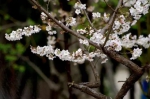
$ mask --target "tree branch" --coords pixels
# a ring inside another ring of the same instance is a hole
[[[2,31],[15,26],[25,26],[29,24],[26,22],[15,22],[13,23],[7,24],[0,27],[0,31]]]
[[[138,81],[139,78],[143,75],[146,70],[150,68],[150,64],[149,64],[145,66],[143,66],[143,69],[142,67],[140,72],[142,73],[138,74],[134,73],[132,74],[131,75],[126,81],[123,85],[119,92],[118,93],[115,99],[123,99],[123,98],[126,94],[131,87],[132,89],[133,84],[137,81]]]
[[[109,20],[108,24],[106,24],[106,25],[101,31],[102,35],[103,34],[110,28],[112,28],[112,26],[115,20],[116,14],[119,8],[122,4],[123,0],[119,0],[118,4],[115,10]]]
[[[90,64],[95,77],[96,82],[100,82],[100,79],[99,74],[96,69],[96,65],[94,65],[91,61]]]
[[[99,82],[100,85],[100,80],[99,73],[98,73],[96,68],[96,64],[94,64],[94,63],[89,61],[90,65],[92,69],[92,71],[94,75],[96,82]],[[84,47],[81,43],[80,45],[81,49],[84,50],[84,53],[89,54],[89,53]]]
[[[101,50],[100,46],[91,41],[85,37],[74,31],[70,29],[62,23],[61,23],[57,20],[50,14],[40,5],[36,2],[38,1],[32,0],[31,1],[34,5],[35,6],[36,6],[39,11],[40,9],[40,11],[45,13],[48,17],[49,18],[52,20],[60,27],[64,30],[70,33],[78,38],[88,40],[90,44]]]
[[[132,89],[133,84],[142,76],[144,72],[140,75],[139,74],[135,74],[135,73],[130,76],[123,85],[119,92],[118,93],[115,99],[123,99],[123,98],[126,94],[131,87]]]
[[[124,65],[130,69],[135,73],[140,75],[143,74],[142,69],[143,68],[141,68],[137,65],[131,61],[124,57],[118,54],[116,54],[118,53],[111,50],[108,51],[106,48],[103,48],[103,52],[109,56],[114,59],[118,62]]]
[[[31,0],[36,7],[37,5],[37,9],[41,10],[40,11],[45,13],[48,17],[49,18],[53,20],[56,24],[64,30],[70,33],[78,38],[88,40],[90,44],[97,48],[97,49],[102,50],[103,50],[103,52],[109,56],[114,59],[118,62],[121,63],[126,66],[134,72],[126,81],[123,85],[121,89],[118,93],[116,97],[116,99],[122,99],[127,92],[131,87],[143,74],[144,73],[143,68],[141,68],[137,65],[131,61],[127,59],[113,51],[109,50],[108,51],[105,47],[104,49],[103,47],[96,44],[85,37],[77,33],[70,29],[62,23],[61,23],[57,20],[50,15],[52,14],[50,14],[41,6],[34,0]],[[69,85],[82,91],[96,98],[101,99],[108,99],[108,97],[100,93],[98,93],[86,86],[82,85],[75,84],[69,83]],[[103,34],[110,28],[112,28],[113,24],[115,20],[116,14],[118,10],[118,9],[122,4],[123,0],[119,0],[118,4],[115,10],[115,11],[110,18],[107,25],[101,30],[102,35]]]
[[[100,82],[82,82],[84,83],[79,83],[79,85],[83,85],[88,87],[91,88],[96,88],[100,86]]]
[[[81,91],[88,94],[89,95],[90,95],[98,99],[111,99],[111,97],[108,97],[102,94],[97,92],[94,90],[93,90],[90,88],[86,86],[82,85],[80,85],[72,83],[68,83],[69,86],[80,90]]]

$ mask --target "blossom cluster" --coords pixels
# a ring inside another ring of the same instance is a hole
[[[72,26],[76,25],[76,18],[70,17],[68,18],[67,18],[66,22],[66,26]]]
[[[103,45],[109,49],[107,50],[113,50],[118,52],[122,50],[124,48],[129,49],[133,49],[133,51],[131,51],[132,55],[131,60],[137,59],[142,53],[142,48],[140,47],[149,48],[150,46],[150,36],[149,34],[146,38],[142,35],[132,35],[132,33],[128,32],[132,25],[133,25],[141,18],[142,14],[144,15],[148,13],[149,8],[150,4],[149,4],[148,0],[123,0],[123,6],[128,7],[129,7],[129,11],[128,11],[132,17],[133,20],[127,20],[126,15],[124,14],[117,15],[112,26],[112,30],[108,37],[106,37],[109,32],[107,29],[106,33],[102,33],[102,27],[104,26],[100,26],[100,28],[96,30],[90,27],[86,27],[83,29],[81,28],[76,30],[76,33],[80,33],[78,34],[85,36],[85,35],[89,38],[87,39],[80,39],[79,37],[79,43],[86,45],[86,48],[90,47],[88,40],[89,42],[89,40],[93,42],[98,45]],[[71,53],[67,50],[61,50],[57,48],[55,48],[56,38],[52,35],[57,33],[56,31],[52,29],[51,22],[50,18],[49,20],[46,14],[42,12],[41,14],[41,18],[44,24],[46,24],[45,30],[47,31],[49,35],[47,38],[48,42],[47,41],[47,46],[39,47],[41,46],[33,47],[31,45],[31,51],[36,54],[38,54],[41,56],[45,56],[52,60],[57,57],[64,61],[70,61],[78,63],[82,63],[86,60],[91,61],[93,61],[94,57],[100,57],[102,61],[100,62],[104,64],[107,60],[107,56],[101,51],[95,48],[95,50],[89,51],[86,53],[80,48],[79,48],[75,51]],[[23,35],[28,36],[32,35],[31,34],[39,32],[41,29],[40,27],[35,25],[35,26],[24,27],[24,29],[19,29],[9,34],[5,34],[6,39],[11,41],[23,39],[22,38]],[[107,23],[110,18],[109,14],[104,13],[103,16],[101,13],[97,12],[93,12],[92,15],[93,20],[100,18],[106,23]],[[78,2],[74,4],[75,12],[78,16],[81,12],[81,11],[86,9],[86,5],[79,2]],[[77,19],[73,17],[67,17],[65,21],[67,27],[77,26]],[[60,22],[63,24],[63,22],[59,21]]]
[[[13,31],[9,34],[6,33],[5,36],[6,39],[10,41],[13,41],[22,39],[22,37],[23,35],[28,36],[33,35],[31,34],[37,33],[42,29],[38,27],[40,26],[33,25],[35,26],[24,27],[24,29],[18,29],[15,31]]]
[[[75,2],[74,8],[76,9],[75,12],[77,15],[81,13],[81,10],[86,9],[86,4],[82,4],[78,2],[76,4]]]
[[[85,60],[92,61],[94,60],[92,59],[96,56],[101,57],[102,61],[102,63],[105,63],[107,60],[107,56],[104,54],[100,52],[102,51],[97,50],[97,51],[86,54],[85,55],[80,47],[77,51],[76,51],[71,54],[68,50],[62,50],[61,52],[61,50],[57,48],[55,49],[50,45],[48,46],[39,47],[41,46],[36,47],[32,47],[31,45],[31,52],[34,53],[41,55],[39,56],[44,56],[44,55],[50,59],[51,60],[52,60],[57,57],[59,57],[61,60],[66,61],[70,61],[82,64],[82,62],[83,64]]]
[[[79,40],[80,43],[85,45],[88,46],[89,46],[89,44],[88,40],[84,40],[80,39]]]
[[[51,35],[58,33],[54,30],[53,31],[51,25],[47,25],[46,28],[46,30],[50,36]]]
[[[131,5],[133,6],[129,9],[131,14],[133,17],[133,18],[137,20],[140,19],[141,15],[141,14],[145,14],[144,15],[148,13],[148,11],[150,4],[149,5],[148,0],[137,0],[137,1],[132,3],[135,5]]]

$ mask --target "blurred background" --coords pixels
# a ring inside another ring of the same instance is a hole
[[[73,82],[77,83],[86,82],[90,82],[94,81],[94,78],[89,62],[85,62],[84,64],[76,64],[66,61],[62,61],[57,58],[52,61],[48,60],[46,57],[42,57],[38,55],[31,53],[30,45],[35,46],[43,46],[47,44],[47,32],[43,30],[39,33],[33,35],[29,37],[25,37],[19,41],[7,41],[5,38],[5,33],[11,33],[11,31],[31,25],[36,25],[40,24],[43,28],[45,26],[42,22],[40,18],[40,12],[32,7],[30,0],[0,0],[0,99],[94,99],[94,98],[76,89],[69,88],[67,85],[68,82]],[[101,64],[98,58],[95,58],[94,64],[97,66],[97,71],[99,72],[101,83],[101,87],[93,89],[111,97],[115,97],[117,93],[121,86],[128,77],[130,75],[130,71],[125,67],[115,61],[110,59],[107,63]],[[66,0],[54,0],[48,1],[38,0],[39,3],[49,11],[55,13],[58,18],[64,19],[68,13],[72,13],[69,15],[76,17],[75,13],[73,11],[73,6],[76,0],[70,0],[69,2]],[[147,99],[144,94],[150,93],[150,85],[148,81],[149,75],[149,70],[131,89],[124,99]],[[74,37],[66,33],[63,34],[59,33],[55,35],[56,39],[56,43],[55,46],[61,49],[66,49],[75,50],[80,46],[75,42],[79,41]],[[150,13],[141,18],[137,23],[137,25],[133,26],[130,30],[134,35],[138,35],[142,34],[146,37],[150,32]],[[90,6],[95,6],[94,10],[102,13],[106,12],[108,13],[112,13],[112,10],[107,6],[105,2],[93,0],[80,0],[90,8]],[[142,57],[138,58],[135,62],[140,66],[150,63],[150,49],[143,49]],[[109,0],[108,2],[114,9],[117,4],[118,0]],[[126,57],[130,57],[132,55],[122,54]],[[92,14],[89,9],[89,18]],[[85,25],[89,23],[85,21]],[[83,15],[80,16],[83,17]]]

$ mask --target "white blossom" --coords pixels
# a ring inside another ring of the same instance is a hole
[[[76,9],[75,12],[78,16],[81,12],[81,10],[80,9]]]
[[[22,37],[23,35],[28,36],[33,35],[31,34],[38,33],[41,29],[37,26],[36,25],[34,26],[24,27],[24,29],[18,29],[15,31],[13,31],[9,34],[6,33],[5,36],[6,39],[10,41],[13,41],[22,39]]]
[[[150,38],[146,37],[143,37],[143,35],[140,35],[136,43],[139,45],[143,46],[144,48],[148,48],[150,45]]]
[[[119,21],[114,21],[114,23],[113,30],[118,29],[120,28],[121,24]]]
[[[108,22],[109,18],[109,15],[108,15],[105,13],[104,12],[103,19],[105,22]]]
[[[131,48],[135,45],[136,41],[136,35],[135,37],[131,37],[134,39],[130,39],[131,33],[127,33],[129,34],[124,35],[121,39],[122,46],[126,48]]]
[[[67,21],[66,26],[72,26],[76,25],[76,18],[70,17],[66,20],[66,23]]]
[[[110,18],[108,14],[104,13],[101,17],[101,13],[97,12],[93,12],[92,14],[92,18],[99,18],[103,19],[104,22],[99,22],[100,24],[100,29],[95,30],[91,27],[90,26],[86,27],[83,28],[85,29],[76,29],[76,28],[80,28],[80,26],[75,28],[73,27],[73,31],[76,31],[77,35],[81,34],[83,36],[87,37],[87,39],[83,39],[79,38],[79,43],[89,46],[89,42],[88,39],[89,39],[94,43],[98,45],[103,45],[105,41],[106,41],[105,47],[109,48],[108,49],[108,50],[121,51],[123,47],[128,49],[129,48],[133,48],[132,57],[129,59],[133,60],[139,58],[142,53],[142,48],[135,48],[133,47],[138,47],[138,46],[146,48],[150,48],[150,33],[147,38],[142,35],[140,35],[137,39],[137,35],[132,36],[132,34],[130,33],[126,33],[129,31],[130,27],[134,25],[142,16],[148,13],[150,5],[148,0],[123,0],[123,6],[128,7],[128,10],[129,9],[127,13],[129,12],[132,20],[128,20],[126,14],[121,15],[120,13],[117,14],[114,21],[112,25],[112,30],[109,36],[107,42],[106,39],[107,34],[102,34],[101,32],[102,28],[106,26]],[[57,57],[62,60],[65,61],[69,61],[81,64],[85,62],[85,60],[92,61],[94,60],[94,57],[98,57],[101,59],[101,63],[105,63],[108,59],[106,54],[105,54],[100,50],[96,49],[88,52],[87,48],[87,53],[83,53],[85,52],[80,48],[73,52],[69,52],[69,50],[61,50],[55,47],[56,40],[55,36],[51,35],[58,33],[54,30],[52,30],[52,26],[57,26],[55,25],[50,24],[51,21],[47,15],[43,12],[41,14],[41,19],[46,26],[45,29],[48,33],[49,34],[47,38],[47,46],[40,47],[42,46],[32,47],[31,45],[31,52],[39,55],[48,57],[48,59],[52,60]],[[5,34],[5,38],[10,41],[19,40],[23,38],[23,36],[29,36],[35,33],[37,33],[41,30],[40,26],[36,25],[32,26],[29,26],[22,29],[18,29],[15,31],[13,31],[9,34]],[[66,20],[62,19],[58,21],[61,24],[66,23],[65,25],[70,28],[70,27],[77,25],[76,18],[67,16],[71,14],[65,14],[66,18]],[[74,6],[76,15],[77,14],[78,16],[82,11],[86,9],[86,4],[81,4],[80,2],[76,2]],[[107,29],[105,33],[109,33]],[[54,18],[54,14],[51,13],[51,14]]]
[[[106,48],[107,46],[115,50],[116,51],[121,51],[122,47],[121,41],[118,39],[119,40],[115,39],[117,40],[108,40],[105,46]]]
[[[141,14],[145,14],[144,15],[148,13],[149,8],[150,4],[148,4],[148,0],[137,0],[133,6],[133,8],[132,6],[129,10],[134,19],[138,20],[139,18],[140,20]]]
[[[48,36],[47,38],[48,42],[47,40],[47,45],[53,45],[53,47],[56,42],[56,40],[55,36]]]
[[[44,47],[37,46],[36,48],[31,46],[31,52],[37,54],[39,54],[41,56],[52,54],[54,53],[54,50],[52,46],[50,45],[48,46],[42,46]]]
[[[85,40],[79,39],[79,41],[80,43],[85,45],[88,46],[89,46],[89,44],[88,40],[83,39]]]
[[[46,31],[50,31],[52,29],[50,25],[46,26]]]
[[[132,53],[132,57],[129,59],[133,60],[138,58],[138,56],[139,58],[142,53],[142,49],[136,48],[135,48]]]
[[[86,4],[82,4],[78,2],[76,4],[75,2],[74,8],[77,9],[86,9]]]
[[[72,54],[73,58],[74,57],[82,56],[83,55],[82,50],[80,47],[77,51]]]
[[[13,41],[22,39],[22,29],[18,29],[17,31],[13,31],[9,34],[6,33],[5,36],[6,39],[10,41]]]
[[[137,1],[135,0],[123,0],[123,2],[124,6],[129,7],[130,7]]]
[[[56,49],[54,52],[54,54],[62,60],[64,61],[69,60],[67,61],[71,60],[71,56],[69,51],[68,50],[64,50],[60,51],[60,49]]]
[[[92,15],[93,18],[97,18],[101,17],[101,14],[98,12],[93,12]]]
[[[103,44],[106,38],[107,37],[103,36],[100,32],[97,32],[93,33],[93,34],[90,38],[90,40],[94,42],[95,43],[99,44]]]
[[[83,29],[77,29],[77,33],[81,34],[85,34],[87,31]]]
[[[41,20],[44,22],[42,23],[46,23],[47,16],[43,11],[41,14]]]
[[[51,35],[58,33],[54,30],[52,31],[48,31],[48,34]]]

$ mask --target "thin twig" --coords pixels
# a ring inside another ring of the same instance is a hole
[[[104,1],[109,8],[113,11],[115,12],[115,10],[105,1],[107,0],[104,0]]]
[[[114,23],[117,12],[120,7],[121,7],[123,0],[119,0],[118,4],[115,10],[109,20],[107,25],[101,30],[101,33],[103,34],[109,29],[107,28],[112,28],[113,23]]]
[[[50,12],[48,12],[40,5],[39,4],[37,1],[33,0],[31,0],[31,1],[33,5],[37,6],[37,9],[40,10],[40,11],[45,13],[48,17],[49,18],[52,20],[60,27],[64,30],[70,33],[78,38],[88,40],[90,44],[94,46],[99,49],[102,49],[99,47],[100,46],[96,44],[85,37],[74,31],[70,29],[62,23],[57,20],[50,14],[48,13]]]
[[[0,31],[7,30],[5,29],[11,28],[17,26],[27,26],[29,24],[26,22],[15,22],[13,23],[7,24],[0,27]]]
[[[108,96],[101,94],[103,93],[99,93],[92,89],[86,86],[72,83],[68,83],[69,86],[80,90],[81,91],[88,94],[89,95],[90,95],[98,99],[113,99],[110,97],[106,97]]]
[[[42,12],[43,12],[51,19],[59,26],[64,30],[67,31],[78,38],[84,39],[88,40],[90,44],[97,48],[97,49],[102,50],[102,48],[103,47],[96,44],[90,40],[83,36],[78,33],[77,33],[74,31],[65,26],[63,23],[61,23],[57,20],[50,15],[52,14],[50,14],[41,6],[34,0],[30,0],[32,1],[34,5],[36,5],[38,9]],[[139,66],[133,63],[132,61],[128,60],[122,56],[121,56],[115,52],[113,51],[108,51],[105,47],[103,50],[105,53],[106,54],[107,54],[112,58],[113,58],[117,61],[123,64],[128,67],[133,71],[137,73],[140,73]],[[114,20],[116,13],[117,12],[114,12],[110,19],[108,23],[111,23],[111,25]],[[123,0],[120,0],[116,8],[116,11],[121,5]],[[106,30],[107,29],[109,28],[109,25],[108,25],[102,29],[102,33],[104,33]],[[124,59],[126,60],[124,63]]]
[[[98,31],[97,30],[93,25],[86,11],[86,10],[83,9],[83,11],[90,25],[94,30],[94,31]],[[78,0],[79,2],[80,4],[81,2],[82,1]]]
[[[109,28],[106,38],[103,45],[104,48],[106,44],[109,39],[109,36],[112,31],[112,28]],[[112,26],[111,25],[111,27],[112,27]]]
[[[109,39],[109,36],[112,31],[112,27],[116,17],[117,12],[119,8],[122,4],[123,0],[120,0],[115,10],[108,23],[109,24],[105,26],[101,31],[102,34],[106,33],[107,29],[108,31],[106,38],[105,43],[104,41],[103,48]],[[105,1],[106,0],[104,0],[104,1]],[[108,30],[108,29],[109,29],[110,30]]]
[[[121,63],[126,66],[130,69],[135,73],[138,74],[142,74],[142,71],[140,70],[142,70],[139,66],[128,59],[122,56],[123,55],[116,54],[118,53],[110,50],[108,52],[107,48],[103,48],[103,52],[109,56],[114,59],[118,62]]]
[[[94,66],[94,63],[90,62],[89,62],[92,69],[92,71],[94,75],[96,82],[99,82],[100,84],[100,80],[99,73],[97,71],[96,67],[96,63]],[[85,47],[81,45],[81,47],[80,45],[81,49],[85,50],[84,51],[84,53],[89,54],[89,52],[84,48]]]
[[[96,88],[100,86],[100,83],[98,82],[82,82],[84,83],[79,83],[79,85],[83,85],[88,87],[91,88]]]
[[[90,61],[90,65],[92,69],[93,73],[95,77],[96,82],[100,82],[100,79],[98,71],[97,73],[96,65],[95,65],[91,62]]]
[[[89,43],[95,47],[100,50],[103,50],[103,52],[108,55],[112,58],[116,60],[117,62],[121,63],[131,69],[131,70],[135,73],[131,75],[123,85],[121,89],[118,94],[117,93],[116,99],[122,99],[127,92],[131,87],[143,74],[144,73],[142,68],[141,68],[137,65],[131,61],[127,59],[113,51],[109,51],[105,48],[102,49],[102,46],[100,45],[98,45],[91,41],[85,37],[75,32],[67,27],[62,23],[61,23],[57,20],[50,15],[52,14],[50,14],[41,6],[34,0],[30,0],[34,3],[33,4],[37,6],[37,7],[40,11],[45,13],[48,17],[49,18],[53,20],[56,24],[64,30],[70,33],[78,38],[84,39],[89,41]],[[108,23],[101,31],[102,35],[103,34],[109,29],[107,28],[113,28],[110,26],[112,26],[115,20],[116,14],[116,13],[118,9],[122,4],[122,1],[124,0],[119,0],[119,2],[115,10],[115,11],[110,18],[109,22]],[[93,96],[93,90],[92,90],[88,87],[82,85],[80,86],[77,85],[77,86],[73,84],[72,86],[78,89],[79,89],[84,92]],[[104,98],[102,97],[104,96],[94,91],[94,97],[101,99],[107,99],[105,95]]]

